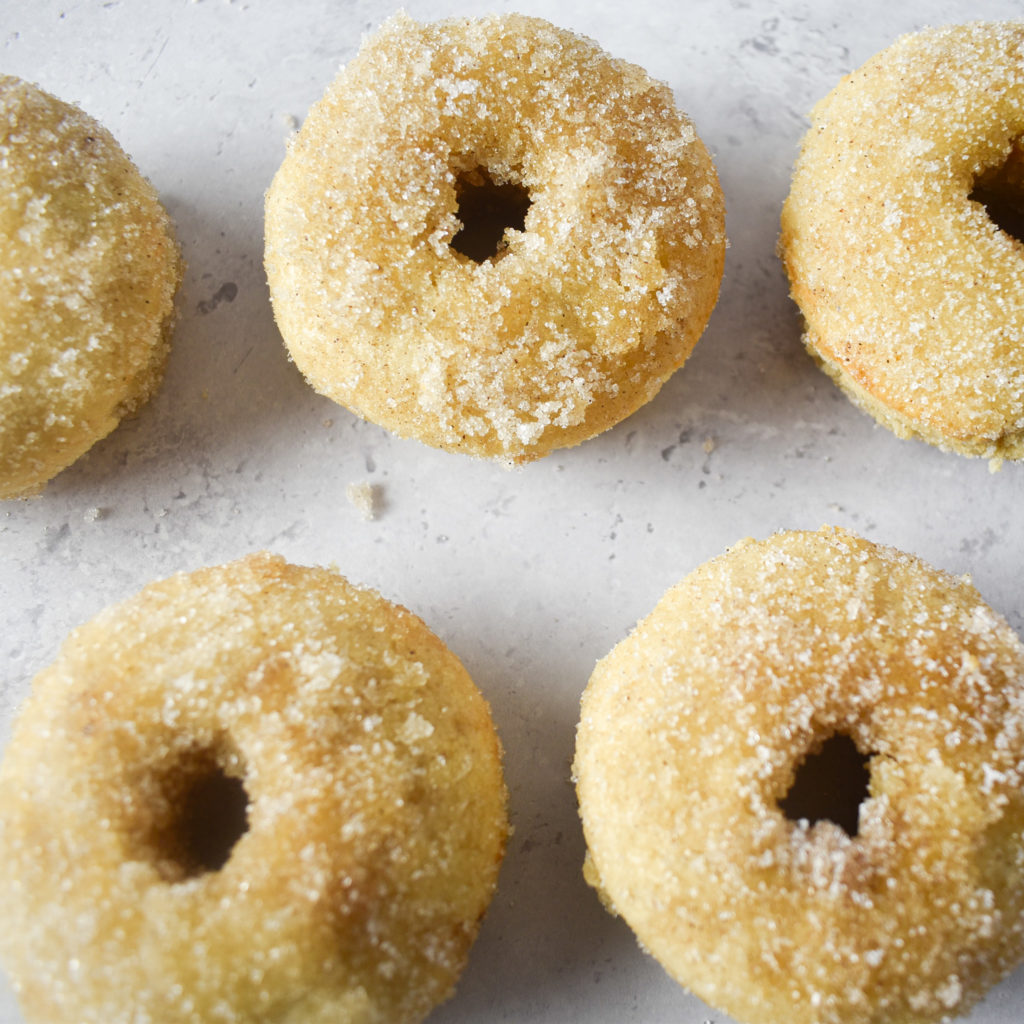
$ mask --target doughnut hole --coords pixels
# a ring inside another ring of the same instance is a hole
[[[863,754],[849,735],[836,731],[816,748],[811,748],[797,767],[792,784],[786,794],[777,803],[786,819],[795,822],[805,820],[812,825],[823,820],[831,821],[853,838],[858,834],[860,806],[869,796],[870,771],[869,766],[870,755]]]
[[[218,748],[193,748],[182,752],[156,772],[151,782],[152,793],[141,838],[144,855],[167,881],[178,882],[220,870],[226,865],[237,842],[247,832],[249,799],[236,758],[229,758]]]
[[[500,259],[507,249],[506,231],[525,231],[525,219],[532,202],[527,188],[514,180],[497,182],[484,166],[475,166],[469,170],[459,172],[456,177],[457,216],[462,225],[450,243],[453,249],[477,263]]]
[[[975,177],[969,199],[983,205],[990,220],[1002,231],[1018,241],[1024,242],[1024,140],[1016,140],[1011,148],[1008,158],[1001,164],[986,170]]]

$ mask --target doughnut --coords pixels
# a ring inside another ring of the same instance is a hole
[[[511,463],[525,463],[604,431],[650,400],[696,345],[716,302],[724,261],[724,205],[714,167],[690,120],[676,108],[671,92],[636,66],[608,57],[595,43],[535,18],[513,15],[420,24],[400,13],[369,37],[310,112],[271,184],[266,201],[266,267],[275,317],[291,357],[313,388],[371,422],[435,447]]]
[[[152,584],[73,632],[52,665],[37,676],[0,768],[0,952],[28,1024],[138,1024],[144,1022],[244,1022],[250,1024],[400,1024],[420,1020],[452,990],[492,894],[507,835],[506,802],[498,741],[484,700],[455,656],[414,615],[328,570],[294,566],[266,553]]]
[[[0,76],[0,499],[33,495],[151,397],[162,377],[173,319],[173,299],[181,277],[181,262],[168,217],[151,185],[145,181],[110,133],[85,113],[19,78]]]
[[[968,581],[937,571],[918,559],[835,528],[742,542],[683,579],[595,669],[582,699],[574,771],[587,848],[585,877],[674,979],[743,1024],[924,1024],[960,1015],[1024,956],[1024,648],[1007,623],[988,607]]]
[[[949,451],[996,460],[1024,458],[1024,250],[1021,213],[1024,206],[1024,21],[949,26],[905,36],[846,78],[814,108],[781,217],[780,252],[806,328],[804,340],[811,354],[853,401],[902,438],[915,437]],[[1018,226],[1009,228],[999,211],[1014,215]]]

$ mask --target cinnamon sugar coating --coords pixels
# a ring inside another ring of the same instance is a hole
[[[0,499],[34,494],[153,395],[162,377],[173,318],[173,297],[181,277],[181,263],[169,220],[152,186],[144,180],[109,132],[88,115],[20,79],[0,75]]]
[[[277,322],[291,355],[314,388],[367,419],[440,448],[509,461],[529,461],[604,431],[648,401],[691,352],[715,305],[724,261],[724,206],[715,170],[691,123],[676,107],[669,89],[636,66],[611,58],[590,41],[537,19],[514,15],[421,24],[398,14],[369,38],[310,113],[267,193],[266,265]],[[522,227],[508,224],[491,256],[477,260],[451,245],[473,214],[462,207],[458,195],[487,180],[527,198]]]
[[[327,570],[300,568],[262,554],[155,583],[72,633],[53,665],[38,675],[0,769],[0,950],[27,1021],[51,1024],[167,1024],[223,1022],[313,1024],[417,1022],[452,991],[494,887],[508,829],[499,747],[486,704],[456,658],[415,616]],[[238,816],[241,798],[245,820],[216,852],[207,850],[210,829]]]
[[[963,455],[1018,459],[1024,457],[1024,244],[990,217],[979,189],[1002,194],[999,202],[1024,210],[1021,145],[1024,134],[1024,21],[949,26],[904,37],[847,77],[814,108],[782,216],[780,251],[806,324],[805,343],[822,366],[855,402],[903,438],[914,436]]]
[[[672,976],[706,1001],[748,1024],[925,1024],[962,1014],[1024,957],[1024,647],[1005,622],[984,603],[972,586],[893,549],[879,547],[840,529],[743,542],[689,575],[597,666],[583,697],[574,768],[588,849],[587,878]],[[868,758],[869,783],[852,836],[831,820],[790,819],[780,810],[803,760],[833,735],[847,735]]]

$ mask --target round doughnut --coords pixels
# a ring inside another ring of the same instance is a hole
[[[522,463],[603,432],[651,399],[697,343],[717,298],[724,260],[724,206],[715,170],[691,123],[675,106],[671,92],[636,66],[610,58],[594,43],[535,18],[511,15],[420,24],[398,14],[371,36],[310,112],[271,185],[266,201],[266,266],[276,319],[293,360],[315,389],[372,422],[439,448]]]
[[[15,77],[0,76],[0,499],[31,495],[80,456],[150,397],[162,378],[173,317],[173,297],[181,277],[181,262],[168,217],[151,185],[145,181],[109,132],[84,112]]]
[[[782,215],[780,251],[806,325],[805,343],[824,369],[855,402],[901,437],[917,437],[947,450],[995,459],[1024,457],[1024,248],[1019,227],[1003,231],[998,208],[1015,207],[1018,226],[1024,209],[1024,26],[1023,22],[956,25],[905,36],[846,78],[814,108]]]
[[[398,1024],[420,1020],[453,989],[494,888],[508,830],[499,746],[485,702],[454,655],[412,614],[326,570],[297,567],[262,554],[158,582],[73,632],[54,663],[37,677],[0,769],[0,951],[28,1021],[49,1024],[138,1024],[142,1022],[244,1022],[248,1024]]]
[[[924,1024],[962,1013],[1024,956],[1024,646],[967,581],[937,571],[919,560],[837,529],[779,534],[764,542],[745,541],[698,569],[665,595],[650,615],[597,666],[583,696],[574,769],[588,853],[585,876],[673,977],[707,1002],[747,1024]],[[832,774],[838,788],[807,801],[799,795]],[[845,764],[840,747],[852,752],[854,763],[836,772],[827,765]],[[853,822],[843,819],[852,795]]]

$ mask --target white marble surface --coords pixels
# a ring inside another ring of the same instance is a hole
[[[68,629],[156,577],[267,547],[304,563],[329,563],[418,612],[460,656],[491,703],[505,746],[515,832],[493,906],[457,994],[431,1017],[433,1024],[480,1024],[494,1021],[725,1024],[728,1019],[678,988],[636,945],[625,924],[606,915],[580,878],[583,846],[569,774],[579,697],[594,663],[686,572],[744,536],[835,522],[974,578],[981,592],[1023,630],[1024,468],[1009,466],[994,476],[985,465],[891,437],[845,401],[806,356],[775,250],[778,215],[807,109],[840,78],[905,31],[941,22],[1021,16],[1020,0],[818,0],[690,0],[685,4],[527,0],[517,6],[582,32],[669,82],[713,153],[727,197],[731,245],[719,306],[693,358],[650,405],[601,438],[514,472],[396,439],[315,395],[288,362],[272,318],[262,266],[262,197],[283,153],[285,137],[368,31],[394,10],[379,0],[93,0],[0,0],[0,67],[78,103],[109,127],[158,189],[175,220],[188,265],[175,344],[165,385],[151,405],[54,481],[39,499],[0,507],[0,743],[36,671],[50,660]],[[1024,1016],[1024,972],[1018,972],[971,1015],[972,1024],[1017,1024]],[[507,3],[409,1],[409,14],[421,19],[507,8]],[[347,486],[363,480],[378,489],[379,515],[367,522],[345,496]],[[10,990],[0,987],[0,1023],[21,1022]]]

